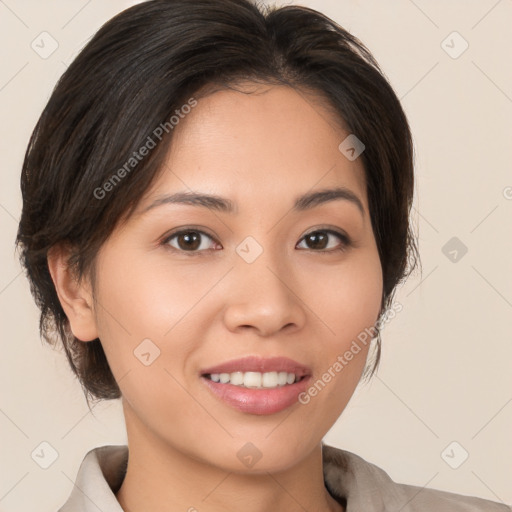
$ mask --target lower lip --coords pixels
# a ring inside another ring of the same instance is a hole
[[[267,415],[276,413],[286,409],[294,404],[298,402],[298,395],[306,390],[310,376],[307,376],[294,384],[268,389],[254,389],[228,384],[223,384],[215,382],[205,377],[200,377],[213,393],[228,405],[243,412],[258,415]]]

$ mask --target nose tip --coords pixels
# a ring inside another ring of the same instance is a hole
[[[294,287],[293,278],[276,273],[266,262],[260,261],[247,266],[242,266],[232,279],[227,301],[224,318],[225,324],[231,331],[253,329],[257,331],[260,336],[267,337],[284,330],[290,331],[301,328],[305,320],[305,314],[301,301],[293,291]]]

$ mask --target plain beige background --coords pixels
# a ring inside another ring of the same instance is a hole
[[[512,254],[512,0],[308,0],[301,3],[326,13],[361,39],[375,55],[400,98],[409,117],[416,145],[417,186],[413,213],[423,265],[423,275],[415,275],[397,292],[396,301],[404,308],[383,329],[383,356],[380,370],[371,383],[360,387],[342,416],[327,436],[326,442],[354,452],[385,469],[395,481],[478,496],[511,504],[512,498]],[[123,417],[119,401],[102,402],[89,412],[79,384],[73,377],[63,354],[43,345],[38,336],[38,313],[14,253],[14,243],[21,206],[19,176],[27,140],[58,78],[82,46],[105,21],[134,2],[118,0],[4,0],[0,2],[0,137],[1,159],[0,224],[2,242],[0,256],[0,307],[2,336],[0,426],[0,511],[56,511],[71,491],[78,467],[87,451],[95,446],[126,443]],[[46,470],[31,455],[46,447],[48,442],[59,456]],[[59,47],[44,59],[30,45],[43,37],[48,52],[54,39]]]

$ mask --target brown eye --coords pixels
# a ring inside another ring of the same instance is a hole
[[[307,247],[305,248],[320,252],[331,252],[339,250],[345,250],[350,244],[350,239],[345,234],[331,230],[317,230],[304,236],[302,240],[306,243]],[[331,238],[336,238],[342,243],[337,247],[331,245],[329,248],[329,243]]]
[[[200,230],[190,229],[178,231],[166,237],[162,244],[168,246],[173,250],[180,252],[187,253],[192,256],[205,252],[207,250],[215,250],[216,241],[211,236]],[[323,230],[316,230],[304,236],[300,242],[307,244],[303,248],[318,252],[328,253],[345,250],[351,245],[351,241],[349,237],[343,233],[328,229]],[[334,243],[337,238],[339,244]]]
[[[164,245],[169,245],[174,249],[185,252],[201,252],[210,248],[211,243],[205,242],[204,239],[208,239],[212,242],[214,242],[212,237],[201,231],[188,229],[190,230],[183,230],[175,233],[166,238],[163,242]]]

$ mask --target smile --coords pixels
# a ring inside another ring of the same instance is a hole
[[[230,407],[249,414],[264,415],[272,414],[285,410],[298,402],[298,395],[306,389],[312,373],[308,367],[291,359],[284,357],[262,358],[253,356],[229,361],[203,370],[200,375],[202,380],[217,399]]]
[[[248,388],[263,389],[270,389],[293,384],[303,378],[293,373],[289,373],[285,371],[277,372],[276,371],[263,373],[259,372],[244,372],[238,371],[230,373],[220,373],[206,374],[205,377],[217,383],[226,384],[231,384],[237,386]]]

